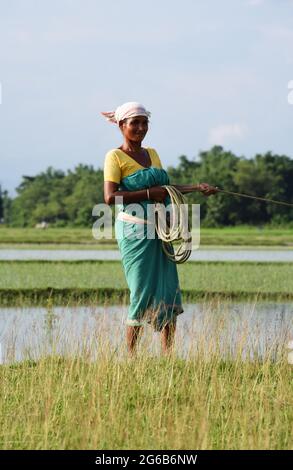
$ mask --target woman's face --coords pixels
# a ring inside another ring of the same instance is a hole
[[[148,130],[148,118],[144,116],[137,116],[132,118],[128,118],[121,123],[120,124],[120,128],[125,138],[126,138],[131,141],[140,142],[143,140]]]

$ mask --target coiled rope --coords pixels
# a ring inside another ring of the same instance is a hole
[[[166,209],[164,204],[160,203],[155,203],[155,226],[158,236],[162,241],[162,248],[168,258],[177,264],[184,263],[189,258],[191,253],[192,239],[188,217],[188,208],[186,200],[182,193],[173,186],[165,185],[164,187],[167,191],[170,197],[171,207],[170,224],[167,223],[166,218]],[[181,242],[175,252],[173,245],[174,241]]]

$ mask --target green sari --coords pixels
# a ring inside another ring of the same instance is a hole
[[[181,301],[181,295],[176,264],[169,260],[163,251],[162,244],[155,231],[154,225],[134,223],[135,222],[116,219],[115,224],[115,232],[122,259],[123,266],[128,286],[130,290],[130,304],[127,321],[127,325],[134,326],[141,326],[146,322],[151,323],[156,331],[160,331],[168,323],[176,321],[177,315],[183,312]],[[149,188],[153,186],[169,185],[169,178],[165,170],[153,167],[139,170],[123,179],[118,190],[131,191]],[[147,218],[148,206],[152,201],[145,200],[139,203],[145,220]],[[119,207],[120,211],[132,215],[131,204],[124,204]],[[168,204],[168,197],[164,203]]]

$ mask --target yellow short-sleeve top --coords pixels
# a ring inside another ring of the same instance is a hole
[[[145,168],[123,151],[120,149],[112,149],[107,153],[105,157],[104,168],[104,181],[109,181],[117,183],[120,183],[123,178],[137,171],[137,170]],[[155,149],[147,147],[145,148],[148,152],[151,160],[151,166],[158,168],[163,168],[158,154]]]

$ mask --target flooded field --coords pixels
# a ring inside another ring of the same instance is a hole
[[[0,260],[28,260],[32,259],[39,260],[121,260],[120,252],[117,250],[85,250],[55,250],[51,249],[46,250],[32,249],[34,250],[24,249],[0,249]],[[268,249],[264,250],[257,250],[253,249],[249,250],[201,249],[192,251],[190,258],[191,261],[248,261],[271,262],[293,262],[293,250],[272,250]]]
[[[75,355],[87,351],[92,360],[104,346],[110,347],[114,354],[125,351],[125,323],[128,305],[117,305],[115,306],[105,306],[34,308],[0,308],[0,319],[1,362],[5,363],[27,359],[36,359],[42,355],[55,353]],[[181,357],[202,353],[208,355],[215,350],[219,351],[223,357],[236,357],[239,353],[246,358],[260,358],[268,354],[272,359],[285,350],[287,342],[293,337],[293,303],[254,303],[211,302],[185,305],[185,312],[178,317],[176,336],[176,353]],[[146,325],[140,344],[156,356],[160,350],[159,333],[153,333],[151,326]]]

